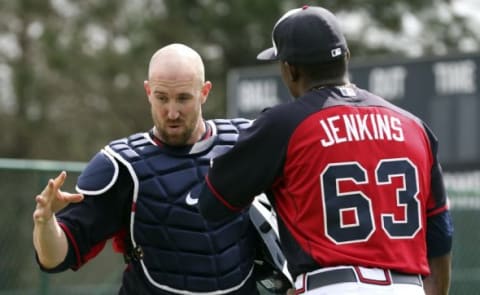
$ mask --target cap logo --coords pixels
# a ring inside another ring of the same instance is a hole
[[[332,49],[331,52],[331,56],[334,57],[340,56],[342,54],[342,50],[339,46],[339,48]]]

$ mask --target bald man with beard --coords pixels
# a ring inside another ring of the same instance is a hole
[[[205,80],[204,67],[201,57],[196,51],[182,44],[171,44],[160,49],[152,56],[148,71],[148,80],[144,81],[144,87],[151,109],[153,127],[149,130],[111,141],[92,158],[77,180],[76,193],[68,193],[60,190],[67,176],[65,172],[50,180],[42,192],[36,196],[36,208],[33,214],[34,227],[33,240],[38,264],[43,271],[53,273],[70,269],[77,270],[100,252],[108,239],[113,239],[114,248],[123,254],[127,263],[119,294],[258,294],[253,274],[255,251],[255,231],[250,222],[247,211],[239,212],[227,220],[219,222],[206,222],[199,213],[197,206],[200,185],[204,178],[211,159],[231,148],[237,139],[239,131],[249,126],[251,121],[244,119],[228,119],[205,120],[202,115],[202,106],[207,100],[212,84]]]

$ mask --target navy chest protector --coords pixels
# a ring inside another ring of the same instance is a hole
[[[147,280],[155,287],[174,294],[226,294],[241,288],[252,275],[254,255],[254,230],[249,220],[248,212],[240,213],[230,220],[214,223],[206,222],[200,215],[196,206],[199,186],[203,182],[211,159],[230,149],[238,137],[238,129],[249,125],[250,121],[237,119],[238,120],[216,120],[207,122],[212,129],[212,136],[192,146],[183,148],[172,148],[156,145],[147,133],[140,133],[111,143],[102,151],[111,161],[111,167],[117,171],[120,164],[127,168],[133,181],[132,209],[129,226],[130,240],[132,246],[137,254],[134,263],[139,263]],[[114,184],[116,176],[114,171],[112,178],[103,184],[104,190]]]

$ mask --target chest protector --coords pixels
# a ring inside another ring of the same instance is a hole
[[[247,212],[243,212],[228,220],[215,223],[205,221],[200,215],[196,206],[198,201],[199,187],[205,176],[211,159],[224,153],[236,142],[239,128],[246,128],[251,121],[241,119],[217,120],[207,122],[212,130],[212,136],[190,147],[174,148],[155,144],[147,133],[136,134],[109,144],[106,151],[129,170],[134,183],[133,192],[133,201],[129,228],[131,243],[137,254],[136,262],[140,264],[146,278],[154,287],[176,294],[226,294],[241,288],[252,274],[254,253],[253,244],[253,230]]]

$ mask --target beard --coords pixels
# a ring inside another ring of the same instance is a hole
[[[179,119],[174,121],[168,120],[159,120],[153,112],[152,114],[152,118],[160,140],[165,144],[172,146],[183,146],[192,144],[191,139],[195,130],[196,126],[196,122],[198,121],[198,116],[195,116],[189,120],[187,119]],[[178,127],[173,129],[168,126],[174,124]]]
[[[187,126],[183,126],[181,127],[183,130],[179,132],[170,132],[165,128],[161,127],[157,125],[157,127],[156,128],[159,134],[161,141],[168,145],[173,146],[183,146],[188,145],[193,132],[193,128],[188,128]]]

